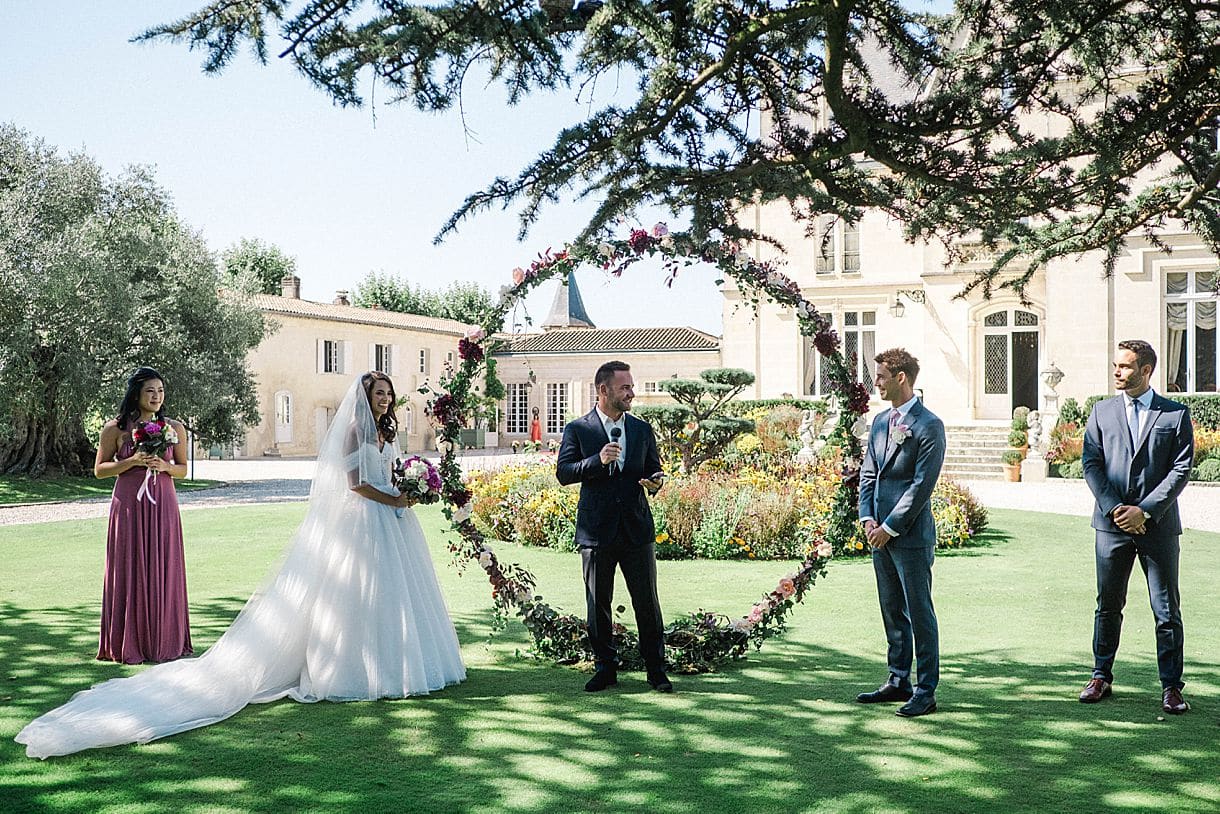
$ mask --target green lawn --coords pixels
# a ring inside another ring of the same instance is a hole
[[[114,480],[85,477],[32,478],[0,475],[0,506],[18,504],[78,500],[84,498],[110,496],[114,486]],[[175,481],[176,490],[183,491],[214,487],[222,482],[211,480],[183,480]]]
[[[1220,639],[1213,610],[1220,605],[1220,535],[1187,532],[1182,541],[1189,715],[1162,720],[1152,630],[1142,575],[1134,577],[1115,698],[1097,706],[1080,705],[1074,697],[1089,675],[1093,597],[1092,534],[1084,519],[996,510],[985,546],[938,559],[935,592],[942,626],[943,671],[938,714],[913,721],[895,717],[892,708],[855,705],[854,695],[885,678],[883,638],[870,568],[866,561],[837,562],[796,615],[788,636],[718,674],[675,677],[677,695],[652,694],[639,675],[627,675],[616,690],[593,696],[581,692],[582,674],[518,656],[527,640],[519,624],[492,636],[487,585],[476,566],[459,576],[444,553],[438,509],[422,509],[470,671],[467,683],[428,697],[392,702],[304,705],[288,702],[251,707],[226,722],[144,746],[124,746],[41,762],[27,759],[11,738],[24,723],[94,682],[140,669],[93,662],[104,532],[103,520],[0,528],[0,810],[84,812],[272,811],[553,812],[978,812],[1216,811],[1220,806]],[[271,566],[305,508],[293,505],[184,512],[196,647],[213,642]],[[661,563],[661,602],[669,615],[701,607],[740,614],[787,569],[782,563]],[[511,552],[535,570],[546,598],[568,609],[582,607],[578,559],[542,549]]]

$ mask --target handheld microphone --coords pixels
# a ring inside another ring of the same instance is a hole
[[[613,443],[618,443],[620,437],[622,432],[621,428],[617,427],[611,427],[610,434],[610,438]],[[617,459],[611,463],[611,472],[615,471],[620,465]]]

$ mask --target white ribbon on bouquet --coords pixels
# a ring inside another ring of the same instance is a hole
[[[137,494],[137,500],[141,500],[146,498],[156,506],[157,502],[153,494],[150,484],[155,482],[156,471],[152,468],[148,468],[143,482]]]

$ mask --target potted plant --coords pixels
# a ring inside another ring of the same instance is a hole
[[[1018,449],[1007,449],[1002,456],[1002,462],[1004,466],[1006,480],[1010,482],[1018,482],[1020,479],[1020,465],[1025,455]]]
[[[1020,451],[1024,457],[1028,447],[1028,430],[1018,429],[1014,427],[1010,432],[1007,440],[1010,447]]]

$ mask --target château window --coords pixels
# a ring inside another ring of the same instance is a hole
[[[1192,392],[1216,392],[1218,346],[1216,325],[1217,303],[1217,272],[1213,270],[1169,272],[1165,276],[1165,306],[1166,344],[1163,355],[1167,391],[1171,393]]]
[[[842,353],[854,379],[862,383],[870,394],[874,392],[876,344],[876,311],[847,311],[838,316],[836,328],[842,341]],[[805,337],[805,356],[804,391],[806,395],[823,396],[831,393],[829,369],[814,345],[812,337]]]
[[[547,383],[546,388],[546,433],[551,434],[561,433],[566,422],[565,418],[568,411],[568,383]]]
[[[860,258],[860,242],[859,223],[849,223],[836,216],[821,216],[818,221],[816,255],[816,273],[820,275],[836,273],[858,273],[861,267]]]
[[[507,383],[506,388],[506,399],[507,403],[506,418],[506,434],[527,434],[529,418],[528,410],[529,386],[525,383]]]

